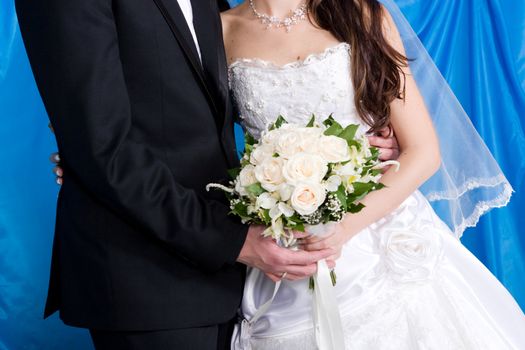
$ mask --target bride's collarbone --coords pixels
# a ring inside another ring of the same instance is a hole
[[[330,48],[340,44],[340,42],[333,40],[323,42],[298,44],[288,44],[286,43],[274,45],[263,43],[254,42],[242,44],[242,47],[231,47],[228,53],[228,56],[230,63],[242,59],[256,59],[271,63],[277,66],[283,66],[294,62],[301,61],[312,55],[321,54]]]
[[[328,32],[317,28],[313,29],[309,28],[305,29],[297,28],[293,28],[289,34],[280,29],[273,29],[255,28],[252,21],[252,25],[232,26],[227,32],[225,36],[225,45],[228,58],[230,63],[240,59],[257,59],[273,63],[274,64],[280,66],[297,61],[301,61],[313,54],[318,54],[323,52],[328,48],[339,44],[339,41]]]

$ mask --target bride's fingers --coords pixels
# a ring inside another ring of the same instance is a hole
[[[293,234],[294,238],[299,239],[304,239],[310,237],[310,234],[309,234],[305,232],[297,231],[293,231]]]
[[[51,163],[58,164],[60,161],[60,157],[58,152],[57,152],[50,154],[50,159]]]
[[[330,238],[334,233],[324,236],[312,236],[302,239],[299,240],[299,243],[302,247],[302,245],[306,245],[320,242],[324,241]]]
[[[311,242],[306,242],[300,245],[301,249],[308,251],[315,251],[322,250],[330,248],[332,248],[332,243],[328,240],[322,240],[309,243]]]
[[[53,172],[56,176],[57,177],[59,178],[63,176],[63,171],[61,167],[57,166],[53,168]]]

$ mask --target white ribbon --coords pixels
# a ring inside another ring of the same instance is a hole
[[[324,259],[317,262],[318,271],[314,277],[314,296],[313,301],[314,323],[315,335],[317,346],[319,350],[340,350],[345,349],[343,328],[336,297],[329,270],[325,260]]]
[[[245,318],[242,320],[240,324],[236,324],[234,330],[232,337],[231,350],[252,350],[250,339],[252,335],[253,331],[253,326],[259,319],[263,315],[267,312],[271,305],[281,285],[282,281],[281,280],[275,283],[273,294],[271,298],[258,309],[256,311],[251,319],[249,320]]]
[[[318,269],[314,279],[313,307],[314,319],[314,328],[316,343],[319,350],[340,350],[345,349],[343,328],[336,297],[329,270],[325,260],[320,260],[317,264]],[[241,322],[235,325],[231,345],[231,350],[252,350],[251,344],[250,340],[253,332],[253,327],[256,323],[269,309],[281,285],[282,281],[278,281],[275,285],[271,298],[256,310],[252,318],[248,319],[244,318]]]

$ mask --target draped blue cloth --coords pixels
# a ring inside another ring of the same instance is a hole
[[[454,0],[446,1],[396,0],[427,48],[501,166],[516,191],[508,208],[494,210],[482,218],[478,226],[465,232],[462,240],[508,288],[521,305],[525,309],[525,258],[525,237],[520,236],[520,228],[525,226],[523,183],[525,168],[525,141],[523,124],[525,112],[525,3],[511,0]],[[47,128],[48,121],[31,73],[18,28],[12,0],[0,0],[0,161],[2,165],[0,193],[0,350],[29,349],[91,349],[92,345],[86,331],[63,326],[56,316],[46,321],[42,320],[43,307],[47,289],[56,197],[58,189],[54,182],[47,156],[57,148],[52,135]]]

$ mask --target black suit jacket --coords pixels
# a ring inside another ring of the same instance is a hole
[[[16,0],[16,6],[23,37],[38,86],[55,131],[65,173],[64,184],[59,194],[49,293],[45,316],[58,310],[65,323],[76,326],[109,330],[142,330],[200,326],[225,322],[234,316],[242,295],[244,267],[235,262],[246,237],[247,227],[228,215],[229,208],[221,193],[204,191],[206,184],[227,178],[227,169],[237,164],[231,108],[228,96],[226,63],[217,1],[211,0],[192,0],[195,25],[202,55],[202,66],[177,0]]]

